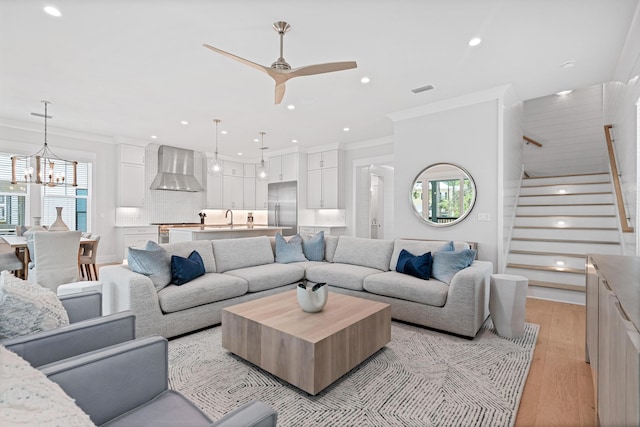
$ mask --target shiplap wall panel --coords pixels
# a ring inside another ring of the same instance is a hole
[[[603,130],[603,108],[602,85],[597,85],[587,88],[575,90],[567,96],[552,95],[525,101],[523,107],[523,126],[525,135],[543,144],[542,149],[530,144],[524,146],[523,161],[525,169],[531,176],[560,175],[577,173],[608,172],[606,147]]]

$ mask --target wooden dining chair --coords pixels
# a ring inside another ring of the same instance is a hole
[[[100,239],[100,235],[92,235],[90,238],[94,241],[81,243],[80,248],[79,267],[81,275],[89,280],[98,280],[98,277],[96,265],[96,259],[98,244]]]

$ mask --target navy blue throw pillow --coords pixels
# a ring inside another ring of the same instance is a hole
[[[431,276],[432,256],[430,251],[417,257],[404,249],[400,252],[396,266],[396,271],[416,277],[428,281]]]
[[[181,257],[176,255],[172,255],[171,260],[171,265],[172,283],[179,286],[205,274],[205,269],[203,261],[199,253],[195,250],[191,252],[188,258]]]

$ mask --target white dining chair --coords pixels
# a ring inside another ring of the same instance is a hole
[[[0,253],[0,271],[7,270],[16,273],[22,271],[24,267],[23,261],[13,252],[6,253]]]
[[[37,283],[56,292],[58,286],[62,284],[78,281],[79,248],[81,235],[81,231],[67,231],[63,232],[44,232],[34,233],[33,238],[33,253],[30,253],[32,263],[29,268],[28,281],[32,283]]]

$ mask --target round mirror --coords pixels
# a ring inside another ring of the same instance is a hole
[[[453,225],[461,221],[469,214],[473,207],[476,199],[476,187],[471,175],[463,168],[457,165],[449,163],[436,163],[425,168],[417,175],[412,185],[410,199],[412,207],[418,217],[430,225],[440,227]]]

